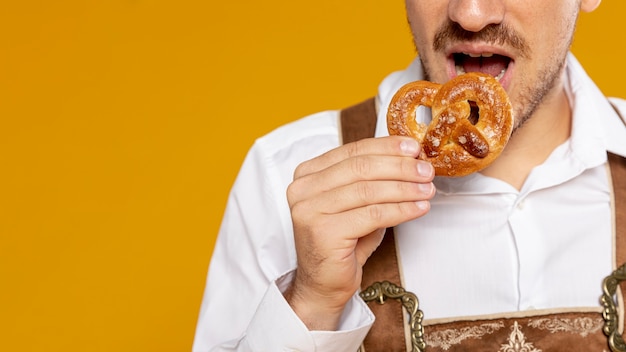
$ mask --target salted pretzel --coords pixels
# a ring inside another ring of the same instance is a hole
[[[510,137],[513,125],[513,118],[507,93],[495,78],[487,74],[471,72],[456,77],[442,85],[426,81],[417,81],[406,84],[392,97],[387,114],[387,127],[391,135],[411,136],[422,143],[422,149],[419,158],[431,162],[435,169],[435,174],[445,176],[464,176],[483,169],[493,162],[499,156]],[[420,105],[431,108],[432,118],[430,124],[416,122],[416,111]]]

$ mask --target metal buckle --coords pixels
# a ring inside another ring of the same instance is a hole
[[[416,295],[388,281],[375,282],[360,293],[360,296],[365,302],[376,301],[380,304],[384,304],[386,298],[398,299],[409,314],[409,324],[411,336],[412,352],[424,352],[426,345],[424,337],[423,317],[423,313],[419,308],[419,302]]]
[[[624,264],[603,280],[603,294],[601,300],[604,309],[602,314],[605,321],[603,332],[607,335],[610,349],[614,352],[626,352],[626,344],[623,338],[617,330],[618,328],[618,321],[619,315],[617,307],[618,305],[614,299],[617,289],[620,283],[626,280],[626,264]]]

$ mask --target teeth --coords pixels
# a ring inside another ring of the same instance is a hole
[[[495,54],[490,52],[476,53],[463,52],[462,54],[473,58],[486,57],[484,58],[491,57]],[[455,65],[456,73],[457,75],[461,75],[466,73],[464,67],[461,65]],[[505,68],[497,75],[494,78],[499,81],[504,75],[506,70],[506,68]]]
[[[463,54],[474,58],[481,57],[491,57],[495,54],[491,53],[468,53],[464,52]]]
[[[504,75],[506,70],[507,69],[504,69],[494,78],[499,81]]]
[[[506,70],[507,69],[502,69],[502,71],[500,71],[500,73],[495,77],[496,79],[496,81],[500,81],[501,78],[504,77],[504,73]]]

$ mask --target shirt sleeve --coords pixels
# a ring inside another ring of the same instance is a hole
[[[193,352],[222,351],[356,351],[373,322],[373,317],[366,304],[356,295],[346,307],[340,329],[332,332],[308,331],[285,300],[281,292],[291,279],[291,274],[296,264],[296,259],[289,210],[285,197],[286,185],[277,182],[276,169],[273,162],[256,144],[248,154],[230,194],[210,264],[193,346]]]
[[[373,316],[363,301],[356,294],[347,305],[341,320],[340,326],[337,331],[309,331],[304,324],[293,311],[285,300],[280,288],[286,288],[292,273],[271,285],[252,320],[247,333],[248,345],[255,351],[357,351],[373,322]],[[268,322],[273,327],[268,330]]]
[[[279,286],[286,287],[288,280],[282,278],[270,285],[245,331],[240,338],[228,341],[219,342],[217,346],[203,345],[202,332],[198,332],[194,346],[193,352],[209,351],[214,352],[236,351],[241,352],[264,351],[316,351],[321,352],[330,351],[357,351],[374,321],[374,316],[364,302],[356,295],[347,303],[338,331],[309,331],[304,324],[297,316],[286,301]],[[292,273],[285,276],[290,279]],[[223,310],[227,313],[227,309]]]

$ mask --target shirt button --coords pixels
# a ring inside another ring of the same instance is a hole
[[[519,210],[523,210],[525,206],[525,200],[522,200],[517,203],[517,209]]]

